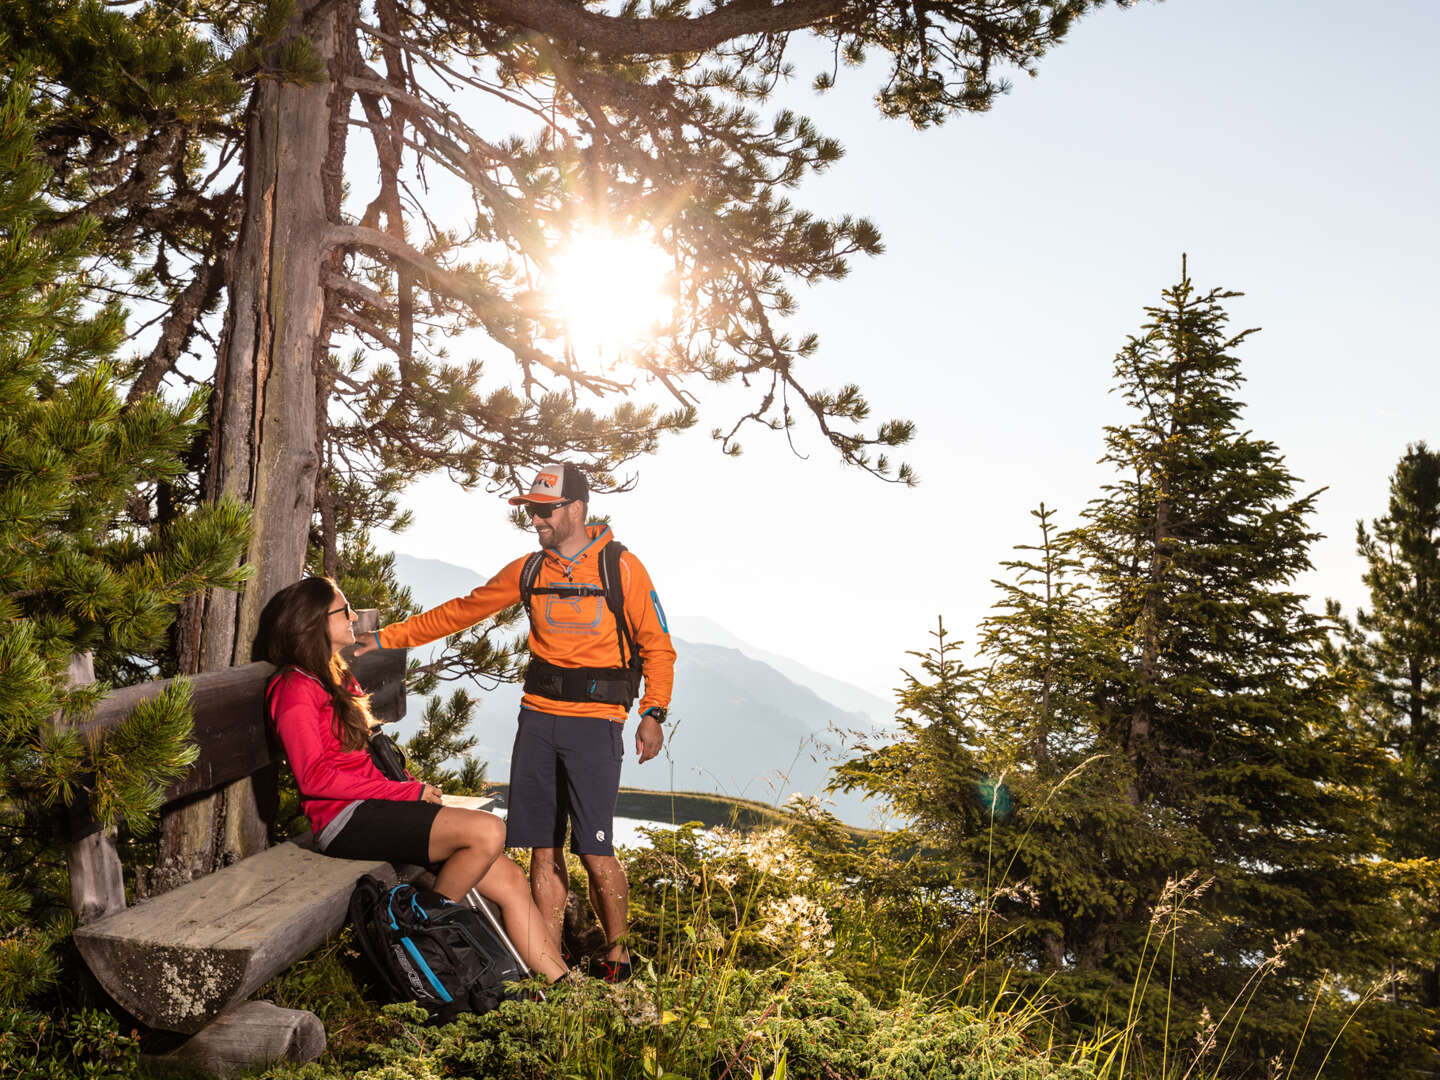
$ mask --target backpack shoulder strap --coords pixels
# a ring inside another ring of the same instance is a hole
[[[535,584],[545,557],[544,550],[533,552],[528,556],[520,574],[519,589],[522,604],[526,607],[528,614],[535,589]]]
[[[620,646],[622,667],[639,667],[640,661],[634,637],[624,610],[624,593],[620,559],[627,550],[624,545],[613,539],[600,551],[598,566],[605,601],[614,615],[617,626],[617,636]]]
[[[349,915],[355,929],[355,939],[362,952],[380,977],[386,991],[393,1000],[405,1000],[408,984],[393,956],[385,935],[386,919],[381,910],[388,897],[388,891],[381,881],[368,874],[359,879],[349,900]]]

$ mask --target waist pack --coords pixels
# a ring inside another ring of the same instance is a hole
[[[366,874],[357,884],[350,901],[350,914],[361,950],[393,1001],[418,1001],[429,1013],[433,1023],[447,1023],[463,1012],[486,1013],[504,1001],[519,994],[509,983],[525,978],[525,972],[483,913],[451,901],[440,894],[405,884],[389,886]]]

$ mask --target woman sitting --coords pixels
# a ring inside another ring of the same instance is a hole
[[[374,721],[365,695],[338,653],[354,641],[354,613],[338,587],[329,578],[310,577],[282,590],[273,597],[261,615],[261,639],[267,658],[281,669],[268,688],[269,711],[290,762],[319,849],[327,855],[421,865],[442,863],[434,889],[459,903],[472,888],[499,906],[510,938],[529,967],[553,982],[567,972],[534,904],[523,871],[503,853],[505,822],[487,812],[443,806],[441,791],[426,782],[389,780],[375,766],[366,747]]]

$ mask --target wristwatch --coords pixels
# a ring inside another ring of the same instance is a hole
[[[657,723],[663,725],[667,718],[668,713],[666,707],[656,705],[649,707],[642,712],[642,717],[653,717]]]

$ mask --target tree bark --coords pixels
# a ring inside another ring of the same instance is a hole
[[[329,77],[305,87],[273,77],[258,79],[249,110],[243,185],[244,215],[232,263],[227,316],[218,360],[206,497],[236,497],[253,505],[253,530],[246,558],[256,573],[241,594],[216,590],[186,612],[190,624],[182,630],[181,672],[211,671],[248,662],[261,608],[279,589],[299,579],[303,571],[318,477],[317,359],[326,355],[323,269],[328,252],[327,177],[336,173],[334,131],[348,109],[349,91],[344,89],[345,37],[355,18],[352,4],[302,0],[287,37],[307,36],[315,53],[329,70]],[[266,828],[258,813],[249,779],[166,815],[152,891],[163,891],[265,848]]]

